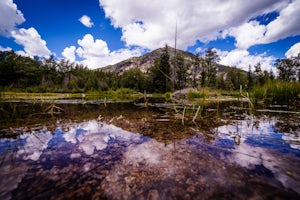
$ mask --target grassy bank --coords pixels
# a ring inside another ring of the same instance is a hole
[[[280,104],[295,105],[299,104],[300,100],[300,83],[298,82],[289,82],[275,81],[271,81],[262,86],[256,86],[251,90],[250,94],[251,100],[252,98],[254,102],[259,103],[257,102],[262,102],[266,104]]]
[[[82,99],[86,100],[103,99],[119,99],[134,98],[138,98],[143,97],[144,94],[139,93],[133,90],[125,88],[121,88],[117,90],[99,91],[91,91],[84,93],[52,93],[48,92],[44,93],[39,93],[17,92],[1,92],[0,99],[1,100],[46,100],[67,99]]]
[[[0,93],[0,100],[44,100],[67,99],[81,99],[85,100],[108,99],[113,100],[132,99],[149,97],[154,98],[164,98],[171,101],[171,97],[172,93],[169,92],[164,94],[148,94],[140,93],[134,90],[126,88],[121,88],[117,90],[97,91],[89,91],[85,93],[74,93],[70,92],[62,93],[55,93],[49,92],[41,93],[15,92],[17,91],[9,92],[10,91]],[[300,105],[300,82],[294,82],[271,81],[262,86],[256,86],[249,92],[250,96],[251,102],[255,103],[274,104]],[[222,101],[238,100],[242,100],[242,97],[248,96],[244,90],[241,95],[240,91],[219,90],[208,88],[203,88],[197,91],[192,90],[183,95],[182,100],[187,100],[193,103],[202,102],[202,104],[204,99],[206,103],[207,102]]]
[[[198,91],[192,91],[188,92],[187,97],[188,100],[191,101],[196,101],[206,99],[206,100],[221,99],[227,99],[236,98],[240,98],[240,92],[238,91],[233,91],[219,90],[207,88],[203,88]]]

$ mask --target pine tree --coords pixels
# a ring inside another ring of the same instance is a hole
[[[202,87],[205,86],[214,86],[216,82],[217,68],[216,61],[217,63],[220,59],[216,51],[210,48],[205,51],[204,64],[203,69],[201,74],[202,76]]]
[[[191,83],[192,87],[196,88],[197,86],[197,76],[200,70],[200,60],[199,56],[200,57],[198,53],[197,55],[193,57],[193,64],[191,70],[191,79],[192,77]]]
[[[179,89],[183,89],[185,86],[186,85],[187,73],[186,64],[185,66],[184,58],[182,54],[177,54],[176,57],[177,55],[176,62],[176,68],[177,80]]]
[[[150,69],[150,74],[149,76],[152,81],[152,85],[151,90],[152,91],[163,93],[170,91],[171,87],[171,80],[170,75],[171,71],[171,67],[169,63],[169,59],[168,48],[167,45],[163,50],[162,54],[161,55],[158,59],[155,60],[154,67],[153,65]]]
[[[254,81],[253,83],[252,69],[250,68],[252,68],[250,64],[249,67],[247,75],[247,89],[248,91],[253,87]]]

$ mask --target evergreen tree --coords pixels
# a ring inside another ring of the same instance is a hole
[[[226,83],[227,89],[234,90],[239,90],[241,86],[244,88],[245,88],[248,82],[247,77],[247,76],[242,70],[235,67],[231,67],[230,69],[228,66],[227,70],[227,74]]]
[[[264,75],[261,68],[261,63],[258,62],[254,67],[255,67],[254,73],[255,77],[255,84],[259,85],[263,85],[264,83]]]
[[[193,57],[193,62],[191,70],[191,83],[192,87],[196,88],[197,86],[197,76],[200,71],[200,56],[198,53],[197,55]]]
[[[185,64],[183,55],[181,54],[177,54],[176,57],[177,55],[176,62],[176,67],[177,81],[179,89],[183,89],[186,85],[187,75],[187,69]]]
[[[42,67],[42,84],[48,87],[50,87],[54,85],[60,85],[63,81],[63,77],[61,73],[58,73],[58,63],[54,60],[54,56],[50,56],[49,58],[45,59],[44,59]]]
[[[127,88],[133,89],[137,91],[143,92],[145,89],[145,75],[140,71],[142,70],[136,69],[130,69],[126,71],[122,74],[121,81],[121,83],[122,87]]]
[[[157,92],[164,93],[171,90],[171,80],[170,76],[171,71],[171,67],[169,63],[169,60],[168,47],[166,46],[163,51],[160,57],[156,60],[154,65],[150,70],[150,76],[153,84],[152,86],[156,89],[153,89]]]
[[[169,56],[168,50],[168,46],[166,45],[161,56],[160,57],[160,63],[159,67],[162,74],[162,77],[165,81],[165,85],[162,92],[165,92],[170,90],[171,86],[171,78],[170,80],[171,67],[169,61],[170,57]]]
[[[252,88],[254,83],[253,82],[252,69],[250,68],[252,68],[250,64],[249,67],[247,75],[247,89],[248,91]]]
[[[73,63],[72,64],[69,60],[64,59],[60,60],[60,61],[58,65],[58,70],[63,74],[64,80],[64,87],[68,87],[69,84],[71,80],[71,73],[73,69],[74,68]]]
[[[205,51],[204,64],[202,72],[202,83],[202,87],[205,86],[214,86],[216,82],[217,68],[216,61],[217,63],[220,59],[216,51],[210,48]]]
[[[15,83],[16,79],[17,81],[20,76],[16,73],[16,60],[18,57],[19,56],[12,51],[3,51],[5,52],[0,52],[0,86],[7,86]]]

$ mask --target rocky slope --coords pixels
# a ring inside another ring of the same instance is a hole
[[[139,57],[133,57],[115,64],[114,65],[110,65],[103,68],[99,68],[98,70],[101,70],[105,72],[115,72],[119,74],[120,74],[125,71],[134,68],[139,68],[142,72],[146,73],[149,68],[154,65],[155,60],[160,57],[164,49],[165,48],[160,48]],[[194,55],[192,53],[183,51],[181,50],[177,50],[176,49],[177,53],[181,53],[184,57],[186,61],[191,61]],[[175,53],[175,49],[171,47],[168,47],[168,51],[170,56],[171,61],[174,57]]]
[[[138,68],[144,73],[146,73],[149,68],[154,65],[155,60],[160,57],[163,52],[164,48],[160,48],[139,57],[133,57],[115,64],[114,65],[110,65],[102,68],[96,69],[106,72],[115,72],[119,74],[122,74],[123,72],[133,68]],[[190,67],[194,67],[192,63],[195,56],[195,55],[189,52],[184,51],[180,50],[177,49],[176,52],[182,54],[185,60],[185,63],[191,63]],[[175,55],[175,49],[171,47],[168,46],[168,50],[170,58],[170,63],[172,66],[172,61]],[[218,64],[218,72],[225,72],[227,67],[222,65]]]

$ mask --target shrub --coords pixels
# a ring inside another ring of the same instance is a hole
[[[168,92],[166,93],[165,94],[165,98],[167,101],[171,101],[172,100],[171,96],[173,95],[169,92]]]

